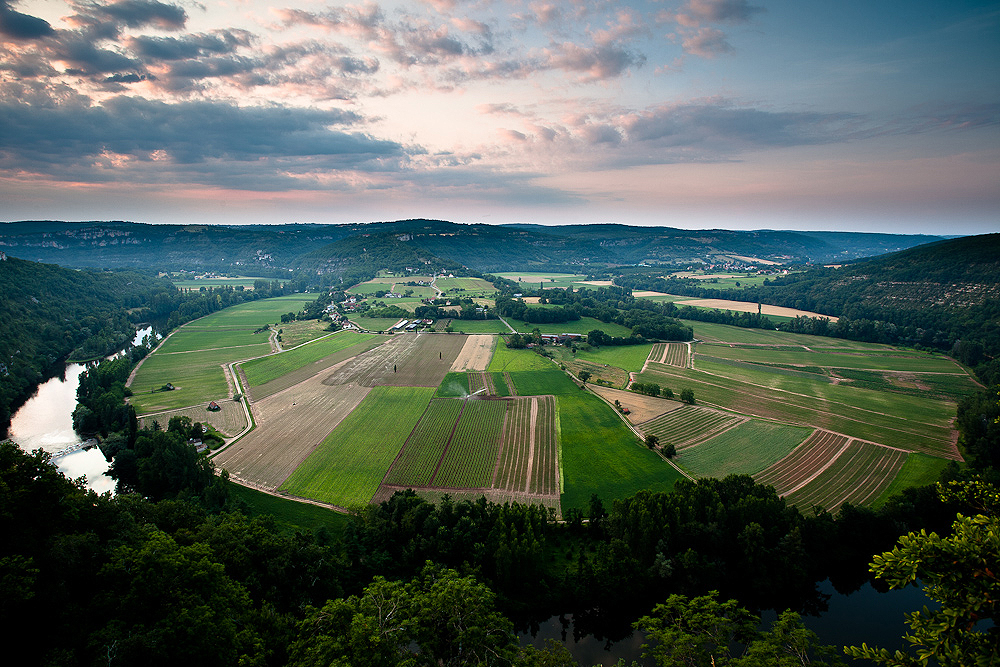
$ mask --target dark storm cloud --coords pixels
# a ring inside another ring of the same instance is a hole
[[[148,60],[177,60],[188,59],[211,55],[229,54],[242,47],[249,47],[254,41],[252,34],[242,30],[222,30],[204,34],[190,34],[179,37],[156,37],[143,35],[128,39],[128,46],[139,56]]]
[[[121,1],[104,5],[93,4],[78,6],[81,10],[80,17],[87,17],[133,28],[151,26],[166,30],[179,30],[185,26],[187,19],[187,14],[182,7],[153,0],[119,0]]]
[[[180,183],[191,177],[189,171],[216,173],[219,180],[231,170],[255,174],[263,181],[273,181],[279,174],[342,169],[379,171],[387,168],[385,161],[404,160],[408,153],[400,144],[361,133],[330,129],[334,126],[351,126],[362,119],[351,112],[275,107],[240,108],[215,102],[190,102],[170,104],[133,97],[116,97],[99,106],[87,106],[79,101],[42,107],[14,102],[0,105],[0,164],[4,169],[19,168],[59,179],[70,173],[76,180],[89,180],[86,168],[107,154],[134,159],[138,164],[156,162],[158,170],[174,174]],[[118,179],[141,178],[141,170],[122,169],[114,173]],[[93,179],[108,177],[95,171]]]
[[[0,0],[0,35],[18,40],[31,40],[49,36],[55,33],[49,22],[42,19],[15,11],[11,7],[11,3],[6,0]]]
[[[859,117],[846,113],[776,112],[719,103],[659,107],[626,117],[622,125],[630,142],[646,143],[657,142],[663,145],[694,146],[726,145],[735,147],[812,145],[846,140],[854,129],[851,124]]]

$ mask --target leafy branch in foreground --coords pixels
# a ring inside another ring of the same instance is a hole
[[[1000,632],[995,624],[1000,606],[1000,522],[996,515],[998,489],[980,480],[963,484],[939,485],[939,492],[943,498],[962,496],[989,513],[967,517],[959,514],[953,524],[951,536],[944,538],[933,532],[910,533],[900,538],[895,549],[875,557],[869,569],[895,589],[922,582],[926,596],[942,605],[939,610],[931,611],[927,607],[907,615],[910,633],[904,637],[915,650],[915,655],[866,646],[844,648],[848,655],[891,666],[918,666],[937,664],[947,667],[983,667],[1000,664]]]

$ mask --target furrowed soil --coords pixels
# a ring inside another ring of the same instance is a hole
[[[322,383],[322,376],[318,376],[254,403],[253,414],[258,426],[247,435],[219,453],[214,460],[217,467],[228,469],[232,477],[243,483],[268,490],[275,490],[336,426],[364,399],[371,389],[352,384],[331,387]]]
[[[396,334],[389,342],[356,357],[326,376],[322,382],[329,386],[353,383],[368,387],[380,386],[438,387],[462,350],[466,342],[466,336],[445,334]]]
[[[612,404],[617,399],[621,406],[630,410],[629,414],[625,415],[631,424],[637,424],[647,421],[682,407],[684,404],[677,401],[644,395],[629,391],[609,388],[591,384],[587,384],[589,389]]]
[[[493,352],[497,337],[489,334],[476,334],[468,336],[462,349],[451,366],[450,371],[484,371],[488,368]]]

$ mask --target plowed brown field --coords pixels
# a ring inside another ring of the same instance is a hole
[[[437,387],[441,382],[462,350],[466,342],[466,336],[443,334],[398,334],[385,344],[357,356],[324,377],[322,383],[331,386],[354,383],[367,387],[388,386]]]

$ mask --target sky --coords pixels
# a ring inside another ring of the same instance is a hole
[[[861,0],[821,3],[798,0],[570,0],[416,0],[339,3],[309,0],[162,1],[156,0],[0,0],[0,219],[119,220],[160,223],[335,223],[430,218],[459,222],[564,224],[608,222],[690,228],[840,230],[955,235],[1000,232],[1000,2]]]

